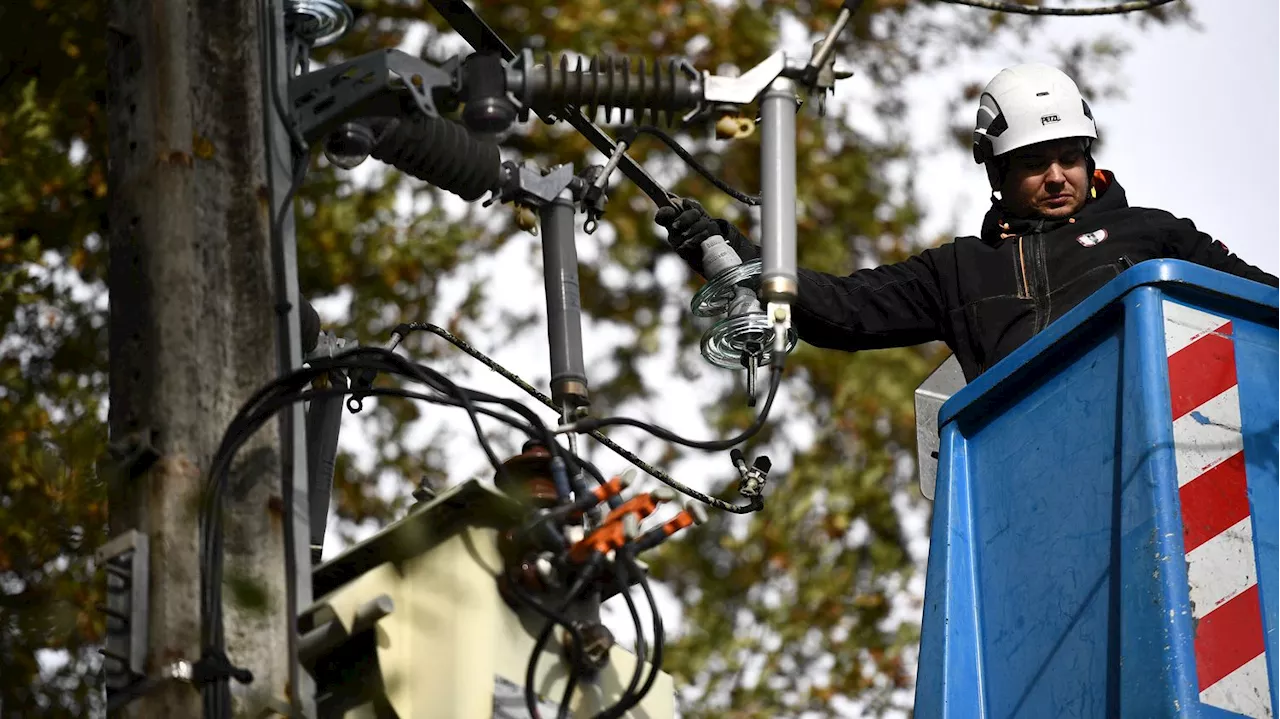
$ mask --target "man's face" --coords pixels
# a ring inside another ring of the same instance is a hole
[[[1013,151],[1009,158],[1009,166],[1001,189],[1004,206],[1013,214],[1024,217],[1064,218],[1074,214],[1086,203],[1088,188],[1087,163],[1081,140],[1068,138],[1040,143]]]

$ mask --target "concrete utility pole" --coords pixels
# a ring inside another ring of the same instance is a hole
[[[275,155],[265,133],[259,0],[111,0],[109,13],[110,161],[110,431],[112,443],[138,457],[149,443],[155,463],[126,466],[110,488],[110,532],[113,537],[135,528],[150,540],[146,673],[153,677],[169,663],[201,656],[197,506],[211,458],[232,416],[252,392],[279,374],[281,361],[267,349],[280,347],[277,317],[279,278],[273,274],[270,216],[285,190],[269,176],[267,155]],[[256,677],[247,689],[231,683],[239,705],[257,716],[257,707],[286,698],[289,686],[286,632],[290,620],[285,577],[283,522],[290,521],[282,493],[279,425],[269,424],[239,453],[224,509],[226,578],[257,589],[266,604],[241,606],[236,592],[224,590],[227,655]],[[129,705],[127,717],[200,717],[200,695],[191,685],[170,681]],[[297,347],[295,314],[292,344]]]

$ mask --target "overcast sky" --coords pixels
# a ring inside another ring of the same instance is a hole
[[[1280,182],[1275,163],[1280,153],[1280,69],[1277,40],[1280,23],[1280,4],[1273,0],[1201,0],[1192,4],[1205,26],[1203,33],[1185,29],[1157,33],[1148,41],[1136,45],[1127,65],[1131,88],[1127,103],[1105,104],[1094,110],[1109,141],[1100,160],[1117,172],[1133,204],[1158,207],[1195,221],[1200,228],[1224,242],[1239,256],[1273,274],[1278,272],[1277,211]]]

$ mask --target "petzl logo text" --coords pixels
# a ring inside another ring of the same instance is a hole
[[[1059,122],[1061,118],[1056,114],[1050,114],[1041,117],[1042,125]]]

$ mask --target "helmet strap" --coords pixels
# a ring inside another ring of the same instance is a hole
[[[996,195],[1003,184],[1008,171],[1008,159],[1002,156],[989,158],[984,165],[991,188]]]
[[[1083,142],[1083,150],[1086,160],[1086,203],[1097,198],[1097,192],[1094,183],[1094,177],[1096,166],[1096,162],[1092,154],[1092,141],[1086,138]]]

